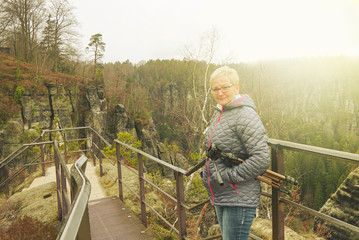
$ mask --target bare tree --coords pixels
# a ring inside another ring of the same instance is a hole
[[[2,42],[6,38],[5,33],[5,32],[9,25],[10,25],[11,19],[7,12],[6,12],[4,8],[0,8],[0,45]],[[0,6],[4,6],[4,1],[2,0],[0,2]]]
[[[185,58],[193,61],[192,72],[192,85],[193,99],[191,102],[191,107],[189,108],[190,114],[187,114],[186,121],[191,123],[190,126],[194,134],[201,136],[197,146],[197,151],[199,151],[200,155],[203,153],[203,139],[207,128],[213,115],[213,111],[210,111],[210,94],[209,71],[213,63],[217,48],[217,43],[219,39],[219,35],[215,28],[201,36],[202,37],[200,45],[197,51],[194,51],[186,45],[185,49],[188,57]]]
[[[25,61],[29,62],[33,60],[35,51],[38,46],[38,39],[40,29],[44,19],[44,0],[3,0],[3,10],[6,14],[9,22],[7,26],[12,35],[11,40],[13,43],[14,51],[18,58],[22,58],[23,57]]]
[[[67,0],[51,0],[48,12],[49,12],[49,15],[46,28],[44,34],[44,40],[42,41],[50,40],[50,43],[46,45],[49,46],[50,55],[53,62],[52,70],[58,71],[59,63],[61,60],[61,56],[66,55],[66,49],[72,49],[72,47],[65,43],[68,43],[74,42],[74,39],[76,39],[76,33],[74,29],[78,24],[72,12],[73,8],[72,8]]]

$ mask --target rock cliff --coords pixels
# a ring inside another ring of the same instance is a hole
[[[0,126],[1,141],[0,148],[1,157],[3,158],[9,154],[21,144],[34,140],[36,136],[29,139],[25,137],[29,131],[40,130],[36,132],[38,137],[41,129],[49,129],[58,127],[65,128],[80,126],[86,121],[86,117],[91,115],[86,113],[89,111],[87,106],[82,103],[87,102],[81,99],[80,89],[75,86],[65,86],[62,84],[54,82],[50,82],[43,86],[46,91],[38,92],[35,93],[27,88],[19,101],[20,106],[20,112],[17,118],[12,118],[3,125],[2,130]]]
[[[126,112],[125,106],[119,103],[114,105],[107,102],[105,91],[104,82],[87,81],[81,78],[60,73],[44,72],[40,75],[36,67],[0,53],[0,78],[1,82],[0,89],[0,160],[7,156],[24,143],[30,142],[37,138],[44,129],[77,127],[82,126],[90,126],[107,139],[110,143],[117,138],[118,132],[129,132],[137,140],[141,140],[143,151],[158,158],[181,167],[185,167],[183,156],[172,156],[168,152],[165,145],[157,142],[157,133],[152,119],[147,119],[146,123],[136,123]],[[157,173],[159,169],[165,175],[169,176],[174,175],[170,172],[165,172],[157,163],[145,161],[145,167],[147,172]],[[76,132],[70,132],[68,138],[87,138],[85,130]]]
[[[357,168],[352,172],[351,172],[334,194],[330,197],[325,204],[319,211],[323,213],[353,225],[359,227],[359,168]],[[359,236],[356,234],[346,229],[327,223],[326,222],[326,227],[328,227],[330,231],[331,235],[331,239],[344,239],[359,240]]]
[[[121,104],[116,105],[110,109],[105,96],[104,85],[94,82],[90,82],[82,86],[74,84],[64,84],[60,82],[52,81],[40,86],[41,91],[34,91],[33,88],[26,88],[19,101],[20,109],[18,117],[9,119],[0,129],[0,158],[6,157],[22,144],[30,142],[38,137],[41,129],[62,128],[68,128],[80,126],[90,126],[107,139],[110,143],[117,138],[118,132],[128,132],[132,134],[136,140],[141,140],[142,144],[142,150],[169,163],[173,163],[178,166],[185,167],[183,156],[174,156],[177,160],[172,162],[171,156],[164,145],[157,142],[157,134],[153,123],[150,118],[149,123],[144,127],[139,123],[137,124],[127,115],[125,107]],[[156,173],[159,171],[166,176],[173,176],[173,173],[166,171],[158,164],[152,161],[145,161],[145,168],[147,172]],[[86,137],[81,135],[85,132],[71,132],[69,138]]]

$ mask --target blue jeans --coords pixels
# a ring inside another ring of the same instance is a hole
[[[256,208],[249,207],[227,206],[215,206],[215,208],[222,235],[223,240],[246,240],[249,238],[250,230],[253,220],[256,214]]]

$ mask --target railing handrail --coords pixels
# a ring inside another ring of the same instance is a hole
[[[76,239],[79,233],[80,225],[83,224],[88,225],[84,227],[89,229],[89,221],[88,216],[84,215],[88,214],[88,202],[91,190],[91,185],[85,174],[84,174],[88,158],[86,156],[82,155],[74,164],[71,169],[71,177],[76,181],[72,181],[79,186],[74,188],[78,190],[74,194],[73,202],[71,205],[69,213],[64,222],[59,234],[58,233],[57,239],[62,240],[72,239]],[[86,230],[81,233],[86,235]],[[83,239],[90,239],[88,238],[80,238]]]
[[[45,133],[52,132],[65,131],[76,130],[87,129],[91,129],[91,127],[87,126],[83,126],[85,127],[80,127],[68,128],[52,129],[48,130],[50,129],[47,129],[43,130],[42,135],[41,133],[41,138]]]
[[[350,153],[321,147],[314,146],[303,144],[286,141],[274,139],[269,139],[268,142],[269,145],[276,145],[281,147],[284,149],[286,149],[299,152],[309,153],[323,156],[336,159],[343,160],[358,164],[359,162],[359,154]]]
[[[14,151],[9,155],[6,157],[1,161],[0,162],[0,168],[1,168],[6,165],[10,163],[17,155],[15,154],[20,154],[24,151],[30,146],[41,145],[46,144],[50,144],[54,143],[51,141],[43,142],[41,143],[37,142],[40,138],[40,137],[31,142],[32,143],[23,144],[20,146]]]
[[[335,150],[319,147],[308,145],[285,141],[274,139],[268,139],[268,145],[272,147],[294,151],[306,153],[311,154],[320,155],[324,157],[347,161],[349,162],[359,164],[359,155],[351,153]],[[312,215],[320,218],[331,223],[351,230],[359,233],[359,228],[353,225],[319,212],[313,209],[311,209],[302,205],[296,204],[293,202],[280,197],[279,200],[284,203],[289,204],[302,210],[307,212]],[[203,160],[195,166],[186,171],[171,164],[163,161],[148,154],[142,151],[117,140],[113,140],[117,143],[158,163],[182,174],[188,176],[197,171],[204,162]],[[271,197],[273,195],[265,195]]]
[[[50,130],[46,129],[42,131],[41,135],[30,143],[23,144],[17,148],[17,149],[7,156],[1,161],[0,162],[0,168],[1,168],[5,165],[9,164],[16,156],[14,157],[12,157],[20,151],[20,150],[25,151],[29,146],[45,144],[49,143],[50,145],[52,142],[53,141],[49,141],[41,143],[37,142],[37,141],[43,137],[45,133],[48,133],[62,131],[77,130],[86,129],[90,129],[98,134],[97,132],[90,127],[89,126],[86,126],[82,127],[66,128],[58,129],[54,129]],[[11,161],[9,160],[11,157]]]
[[[285,203],[310,214],[321,219],[334,224],[351,230],[352,231],[359,233],[359,227],[353,225],[338,219],[317,211],[305,206],[283,198],[281,198],[281,201]]]
[[[112,147],[111,146],[110,142],[109,144],[108,141],[101,136],[97,131],[90,127],[88,128],[95,133],[108,147]]]
[[[175,171],[184,175],[188,172],[187,171],[179,167],[173,165],[155,157],[151,156],[151,155],[133,147],[125,143],[121,142],[117,140],[113,140],[116,142],[125,147],[129,149],[146,157],[147,158],[152,160],[158,163],[163,166],[165,166]]]

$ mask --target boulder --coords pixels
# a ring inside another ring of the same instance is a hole
[[[56,182],[51,182],[31,189],[16,193],[9,198],[8,203],[16,213],[17,216],[27,216],[35,218],[44,223],[56,222],[58,217],[57,207]]]
[[[251,233],[265,240],[268,240],[272,239],[272,221],[268,219],[256,218],[253,220],[253,224],[251,229]],[[300,235],[288,227],[285,227],[284,232],[285,230],[285,239],[288,240],[302,240],[306,239],[306,238]]]

